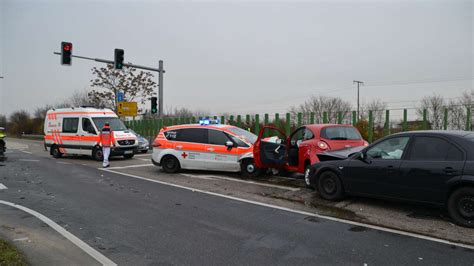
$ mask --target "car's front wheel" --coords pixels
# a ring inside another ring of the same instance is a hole
[[[262,173],[262,169],[256,167],[255,163],[253,159],[244,159],[241,163],[241,173],[246,177],[257,177],[261,175]]]
[[[167,155],[162,159],[161,164],[163,171],[167,173],[175,173],[179,171],[180,169],[180,164],[177,158],[171,155]]]
[[[456,224],[467,227],[474,228],[474,187],[463,187],[454,191],[450,196],[448,200],[447,207],[449,215]]]
[[[144,150],[143,150],[140,152],[144,154],[148,152],[148,149]]]
[[[334,172],[330,171],[326,171],[321,174],[318,179],[318,190],[321,197],[325,199],[335,201],[344,199],[344,189],[341,181],[338,175]]]
[[[122,156],[126,159],[130,159],[134,157],[134,154],[125,154]]]
[[[60,151],[58,146],[54,145],[52,148],[52,149],[51,153],[54,158],[61,158],[62,156],[62,155],[61,151]]]

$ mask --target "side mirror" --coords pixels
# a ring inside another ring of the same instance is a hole
[[[356,156],[356,158],[357,158],[362,161],[367,163],[371,163],[371,161],[368,157],[366,153],[362,152],[358,152]]]
[[[234,143],[231,141],[227,141],[225,145],[228,149],[232,149],[234,147]]]
[[[282,139],[276,139],[275,143],[279,145],[282,144]]]

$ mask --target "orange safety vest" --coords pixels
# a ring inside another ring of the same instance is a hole
[[[114,139],[113,132],[108,126],[104,126],[100,134],[100,144],[105,147],[109,147],[113,145],[115,141]]]

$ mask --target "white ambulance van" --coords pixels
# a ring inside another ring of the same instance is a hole
[[[135,152],[138,147],[138,141],[135,135],[129,131],[116,114],[111,109],[100,109],[88,107],[79,107],[77,108],[65,108],[48,110],[46,116],[44,125],[45,143],[45,147],[53,157],[58,158],[65,154],[74,155],[90,155],[96,160],[101,161],[103,158],[102,150],[99,144],[99,134],[105,123],[108,122],[114,134],[115,142],[115,146],[111,150],[111,156],[123,156],[128,159],[133,157]]]

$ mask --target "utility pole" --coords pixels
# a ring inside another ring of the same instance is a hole
[[[159,82],[158,86],[159,91],[158,93],[159,97],[159,101],[158,112],[159,117],[161,117],[164,115],[163,112],[163,75],[164,71],[163,66],[163,60],[159,60],[158,76]]]
[[[354,79],[353,84],[357,83],[357,122],[360,118],[360,91],[359,91],[361,83],[363,86],[364,82],[363,81],[359,81],[355,80]]]

